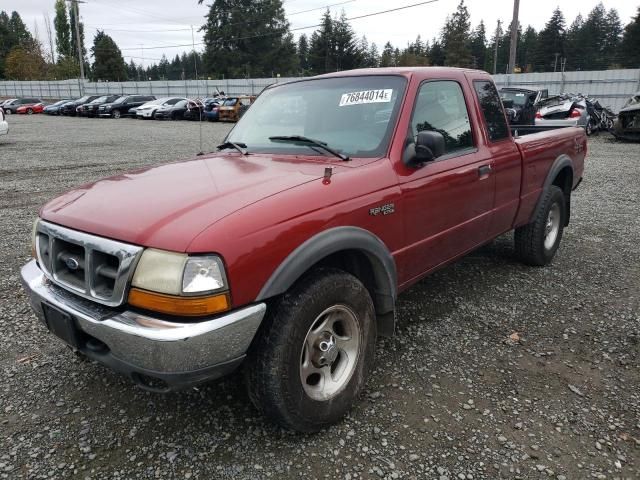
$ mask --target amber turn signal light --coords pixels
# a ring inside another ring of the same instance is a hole
[[[128,302],[130,305],[144,309],[171,315],[184,316],[200,316],[209,315],[225,311],[230,308],[230,299],[228,293],[217,294],[212,296],[186,297],[167,295],[134,288],[129,291]]]

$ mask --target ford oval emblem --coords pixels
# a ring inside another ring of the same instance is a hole
[[[70,257],[65,260],[65,263],[68,269],[72,271],[76,271],[79,267],[79,261],[72,257]]]

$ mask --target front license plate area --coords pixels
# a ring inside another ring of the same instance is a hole
[[[60,338],[68,344],[76,349],[80,348],[80,337],[79,332],[72,317],[66,313],[50,305],[43,303],[42,307],[44,314],[46,324],[51,333]]]

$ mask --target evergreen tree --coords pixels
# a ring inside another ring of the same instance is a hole
[[[377,45],[374,42],[370,44],[369,50],[367,56],[367,66],[371,68],[376,68],[380,66],[380,56]]]
[[[521,42],[518,48],[518,64],[521,68],[523,73],[532,71],[532,65],[534,54],[536,47],[538,34],[532,26],[528,26],[523,35],[518,38],[521,38]]]
[[[469,43],[470,31],[470,15],[467,8],[464,4],[464,0],[461,0],[455,13],[448,17],[442,35],[442,42],[445,53],[445,63],[447,66],[468,67],[472,66],[471,51]]]
[[[212,74],[236,77],[263,77],[278,73],[285,75],[296,73],[298,63],[295,46],[281,0],[213,0],[204,27],[205,54],[204,58],[206,70]]]
[[[428,51],[428,56],[432,65],[437,66],[445,66],[445,52],[441,43],[434,39],[431,44],[431,46]]]
[[[29,54],[29,49],[33,47],[33,39],[26,26],[17,12],[12,12],[10,16],[4,11],[0,11],[0,78],[5,78],[6,74],[5,69],[9,54],[15,47],[20,47]],[[11,58],[19,58],[24,52],[20,51]],[[15,75],[15,61],[12,62],[12,75]]]
[[[353,69],[360,66],[362,59],[362,55],[355,38],[355,34],[346,17],[346,13],[342,11],[341,16],[333,21],[334,29],[333,27],[335,63],[337,71]]]
[[[302,34],[299,38],[297,48],[297,52],[299,67],[303,76],[308,72],[310,67],[309,62],[309,46],[308,39],[306,34]]]
[[[380,62],[380,67],[389,67],[396,66],[396,62],[395,51],[391,43],[387,42],[384,47],[381,55]]]
[[[310,44],[309,59],[310,68],[314,74],[320,74],[335,71],[336,67],[334,59],[335,41],[333,20],[331,17],[329,9],[327,9],[322,17],[320,28],[312,33]]]
[[[98,30],[94,38],[94,44],[91,50],[95,60],[93,65],[92,74],[94,80],[113,81],[122,81],[127,80],[128,76],[127,66],[123,58],[119,48],[111,37],[102,31]]]
[[[474,68],[483,69],[484,67],[487,55],[487,49],[486,30],[483,20],[473,32],[470,39],[471,61],[471,66]]]
[[[71,47],[71,32],[67,12],[66,4],[64,0],[56,0],[55,7],[54,25],[56,38],[56,48],[60,59],[61,58],[70,58],[73,54]]]
[[[538,36],[538,40],[535,51],[533,61],[533,66],[536,71],[561,71],[561,62],[565,55],[566,26],[564,17],[559,8],[555,8],[552,16]]]
[[[6,57],[5,64],[5,74],[7,78],[15,80],[42,80],[46,78],[46,62],[42,50],[41,44],[36,40],[32,38],[25,39],[25,37],[21,37],[22,41],[11,49]]]
[[[71,46],[71,52],[73,56],[77,58],[78,54],[78,49],[76,31],[75,29],[76,25],[75,9],[70,7],[69,12],[69,21],[71,36],[70,40]],[[82,57],[85,64],[87,63],[86,58],[86,54],[84,29],[84,25],[81,21],[79,24],[80,41],[82,48]]]
[[[622,65],[627,68],[640,68],[640,8],[639,6],[636,15],[629,24],[628,23],[624,30],[620,50],[621,54],[620,59]]]
[[[613,8],[608,11],[605,21],[605,41],[603,47],[603,56],[608,62],[608,66],[617,66],[620,62],[620,51],[623,29],[618,12]]]

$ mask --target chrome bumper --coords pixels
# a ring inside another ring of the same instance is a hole
[[[108,308],[81,298],[52,284],[33,259],[23,267],[21,271],[23,285],[29,296],[31,306],[41,321],[47,325],[42,303],[68,314],[81,340],[75,347],[88,356],[128,376],[145,388],[164,391],[185,387],[222,376],[232,371],[241,363],[266,311],[266,305],[262,303],[243,308],[220,316],[203,319],[195,323],[182,323],[172,322],[131,311]]]

